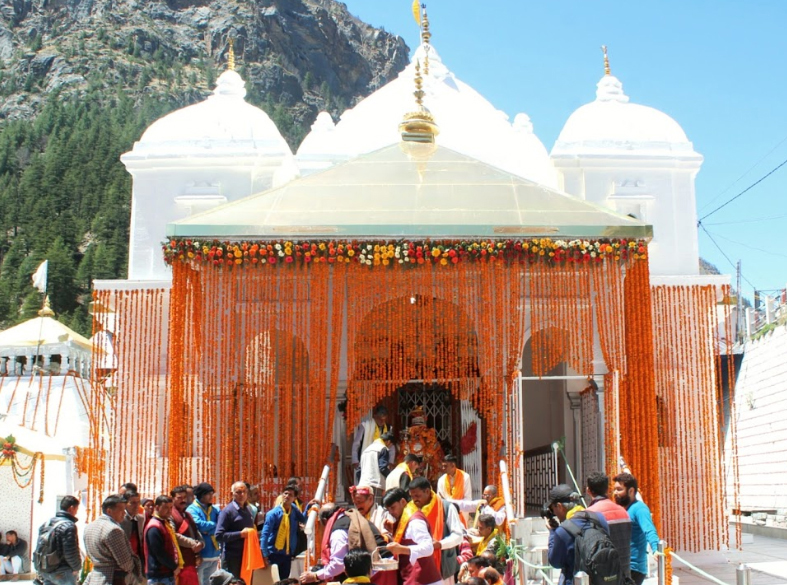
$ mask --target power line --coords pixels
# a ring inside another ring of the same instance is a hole
[[[722,222],[718,222],[706,223],[705,225],[715,226],[728,225],[735,225],[749,223],[755,223],[763,221],[767,221],[781,219],[787,217],[787,214],[783,214],[781,215],[771,216],[740,220]]]
[[[711,215],[715,213],[743,195],[763,181],[771,175],[787,164],[787,159],[786,159],[766,174],[742,191],[698,220],[697,226],[701,226],[702,221]]]
[[[784,254],[761,248],[756,247],[746,243],[733,240],[727,237],[723,236],[719,234],[714,234],[715,236],[734,244],[756,251],[775,256],[783,258],[787,258],[787,254]],[[711,233],[706,230],[706,233]]]
[[[715,240],[711,234],[707,230],[704,225],[698,222],[698,226],[703,230],[722,255],[729,263],[733,268],[737,270],[737,266],[729,257]],[[752,289],[757,290],[757,287],[750,281],[741,273],[742,279],[746,281],[752,288]],[[740,291],[737,292],[740,294]]]
[[[783,143],[787,142],[787,136],[777,144],[750,167],[741,175],[711,200],[704,204],[700,210],[704,209],[720,198],[724,194],[728,191],[755,168],[764,160],[780,147]]]

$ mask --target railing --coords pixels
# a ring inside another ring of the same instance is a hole
[[[528,507],[540,509],[548,499],[549,490],[558,483],[558,470],[557,455],[550,444],[549,445],[526,451],[523,453],[525,470],[525,500]]]

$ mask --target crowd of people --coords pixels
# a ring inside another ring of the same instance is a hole
[[[513,580],[509,520],[504,502],[495,485],[484,486],[481,499],[474,499],[471,475],[458,467],[458,458],[448,452],[439,465],[442,475],[423,458],[405,448],[399,462],[386,408],[379,405],[354,431],[351,455],[355,484],[349,490],[352,505],[343,506],[306,499],[302,478],[290,477],[270,510],[262,510],[259,487],[240,481],[233,483],[222,507],[218,505],[212,484],[180,485],[154,498],[143,498],[134,482],[125,484],[102,501],[101,514],[83,530],[84,552],[80,548],[76,525],[80,500],[73,496],[63,497],[58,514],[40,527],[34,551],[12,529],[0,536],[0,575],[18,575],[28,570],[30,554],[41,585],[75,585],[81,575],[88,585],[231,585],[250,579],[248,556],[255,548],[262,565],[276,567],[282,585],[300,585],[325,582],[374,583],[381,585],[509,585]],[[594,532],[614,555],[612,572],[618,576],[604,578],[605,585],[641,585],[648,573],[647,547],[655,552],[659,540],[648,508],[639,496],[637,479],[625,472],[614,477],[610,498],[610,478],[595,472],[587,477],[584,495],[567,484],[555,485],[542,512],[549,532],[548,561],[561,572],[560,585],[571,583],[576,570],[587,570],[580,543]],[[318,517],[315,540],[316,562],[309,567],[292,563],[308,546],[304,528],[311,511]],[[414,425],[426,424],[422,413],[413,417]]]
[[[129,482],[102,502],[101,515],[84,529],[85,554],[91,563],[86,585],[194,585],[233,585],[249,580],[250,550],[261,561],[253,567],[275,566],[283,585],[334,582],[357,583],[373,582],[379,585],[454,585],[457,581],[473,585],[501,585],[513,582],[509,526],[505,504],[495,485],[484,486],[482,498],[475,500],[469,474],[458,468],[458,460],[449,454],[442,463],[443,473],[433,485],[421,472],[419,457],[410,456],[377,478],[377,486],[358,483],[350,488],[351,507],[306,499],[301,478],[290,478],[269,511],[261,509],[258,488],[241,481],[232,484],[227,505],[217,506],[215,489],[208,483],[177,486],[153,499],[142,498],[135,484]],[[586,479],[587,501],[567,484],[556,485],[551,491],[544,515],[549,529],[548,562],[561,571],[561,583],[570,583],[579,563],[586,563],[574,545],[592,529],[612,544],[621,581],[616,585],[641,584],[648,572],[647,545],[656,550],[658,539],[649,511],[638,495],[637,480],[627,473],[615,476],[611,499],[609,477],[595,472]],[[40,529],[35,564],[43,585],[74,585],[83,565],[76,528],[79,499],[69,496],[62,500],[60,512]],[[311,511],[316,514],[318,528],[315,533],[316,562],[302,570],[294,567],[293,560],[308,547],[304,527]],[[2,556],[2,567],[13,566],[14,554]],[[375,440],[386,444],[385,430]]]

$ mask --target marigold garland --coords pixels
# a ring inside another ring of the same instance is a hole
[[[680,550],[693,552],[716,549],[729,540],[725,524],[723,471],[723,397],[721,393],[719,352],[725,349],[716,337],[720,326],[717,310],[717,286],[653,286],[653,314],[658,412],[657,426],[662,489],[663,520],[661,533],[670,545]],[[704,510],[702,519],[687,517],[683,512],[687,506]],[[673,497],[671,488],[678,481],[685,486],[678,500]]]
[[[378,240],[362,241],[343,241],[339,240],[309,241],[270,240],[233,242],[214,240],[172,239],[162,244],[165,261],[170,264],[177,262],[199,262],[222,266],[302,265],[311,263],[354,264],[370,266],[414,266],[429,264],[446,266],[470,262],[492,263],[496,261],[559,264],[611,261],[623,261],[647,258],[647,245],[644,241],[623,239],[581,240],[553,240],[549,238],[535,238],[527,240],[463,240],[451,241],[409,240],[387,241]]]
[[[77,469],[88,474],[92,498],[111,486],[135,479],[147,494],[157,487],[207,480],[226,498],[231,483],[241,477],[260,485],[267,504],[285,476],[300,475],[315,483],[330,452],[343,348],[347,364],[347,429],[351,429],[373,406],[413,379],[446,387],[456,399],[469,400],[481,417],[486,483],[498,483],[497,462],[505,453],[515,486],[521,484],[520,446],[505,417],[519,417],[527,405],[513,399],[528,325],[533,334],[532,371],[544,374],[562,362],[581,374],[593,373],[594,321],[609,374],[604,381],[609,390],[615,375],[621,383],[617,402],[610,391],[605,396],[607,462],[623,454],[637,476],[656,520],[672,513],[667,503],[661,514],[659,471],[672,463],[660,441],[687,442],[691,434],[673,419],[693,409],[700,413],[708,398],[676,397],[678,386],[667,390],[666,351],[680,321],[665,305],[659,291],[650,292],[646,246],[641,242],[532,240],[441,242],[286,242],[200,242],[184,239],[164,243],[165,260],[173,266],[172,290],[97,291],[95,304],[113,307],[116,322],[125,326],[112,331],[117,369],[111,380],[112,392],[94,392],[91,398],[91,447],[77,452]],[[707,412],[696,415],[699,435],[718,434],[717,418]],[[688,385],[706,388],[714,374],[694,368]],[[697,469],[712,475],[714,452],[698,454]],[[94,389],[110,385],[105,373],[95,369],[101,358],[94,357]],[[706,365],[713,348],[697,348],[692,360]],[[101,431],[107,409],[114,409],[110,432]],[[700,291],[692,306],[700,307],[707,301]],[[110,446],[108,436],[132,438]],[[668,538],[692,543],[688,533]],[[259,270],[284,264],[286,270]],[[666,535],[673,529],[661,522]],[[94,331],[103,327],[96,318]]]

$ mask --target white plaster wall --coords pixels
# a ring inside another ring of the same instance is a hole
[[[15,530],[19,537],[30,543],[32,520],[32,499],[33,489],[32,485],[22,489],[15,482],[10,465],[6,464],[0,466],[0,494],[4,495],[0,499],[0,530],[3,534],[3,543],[5,543],[5,533],[9,530]],[[0,434],[6,436],[5,432]]]
[[[700,163],[669,160],[652,160],[633,158],[592,158],[553,159],[557,167],[560,187],[571,195],[625,214],[631,206],[640,206],[642,213],[636,217],[653,225],[654,237],[650,246],[650,270],[652,275],[696,275],[699,271],[699,257],[694,180]]]
[[[133,280],[148,280],[171,279],[171,273],[163,259],[161,244],[166,238],[166,227],[168,223],[214,207],[221,203],[235,201],[268,189],[272,186],[275,173],[282,161],[278,158],[269,161],[249,160],[248,156],[241,159],[211,160],[192,159],[185,157],[181,160],[158,161],[134,160],[132,156],[124,155],[123,160],[133,177],[129,264],[128,279]],[[206,203],[193,203],[197,198],[206,195],[213,197]],[[188,197],[190,203],[176,202],[177,197]]]
[[[743,510],[770,509],[787,509],[787,328],[782,326],[760,339],[747,344],[735,391],[735,402],[737,409],[737,430],[740,482],[740,505]],[[730,441],[726,443],[727,461],[731,460]],[[728,484],[731,488],[732,476],[728,471]]]

